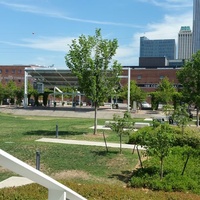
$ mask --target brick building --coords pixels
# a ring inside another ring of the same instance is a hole
[[[144,90],[144,91],[149,92],[155,91],[155,90],[160,82],[163,78],[168,77],[169,81],[173,83],[175,87],[179,87],[179,83],[177,79],[176,74],[178,70],[178,68],[134,68],[132,69],[131,70],[131,80],[135,80],[138,86]],[[121,85],[126,85],[128,81],[126,78],[122,78],[120,81]],[[123,76],[127,76],[128,74],[128,70],[123,70]]]
[[[24,83],[24,74],[25,70],[23,69],[28,68],[33,66],[29,65],[0,65],[0,81],[3,85],[7,84],[10,80],[13,80],[16,84],[18,86],[22,86]]]
[[[136,66],[129,66],[131,69],[131,80],[135,80],[138,86],[147,92],[150,92],[155,90],[159,83],[164,77],[168,77],[170,82],[173,82],[176,88],[179,84],[176,75],[178,68],[174,68],[170,67],[166,68],[157,68],[153,67],[149,68],[143,68]],[[20,86],[24,85],[24,78],[25,68],[38,68],[39,70],[38,66],[30,65],[0,65],[0,83],[5,84],[11,80],[15,81],[16,85]],[[121,85],[126,85],[128,81],[128,79],[123,77],[120,81]],[[122,73],[122,75],[127,76],[129,71],[124,69]]]

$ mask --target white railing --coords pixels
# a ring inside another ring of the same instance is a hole
[[[25,163],[0,149],[0,165],[10,170],[39,184],[43,186],[48,189],[48,200],[85,200],[87,199],[83,197],[74,191],[55,180],[38,170]]]

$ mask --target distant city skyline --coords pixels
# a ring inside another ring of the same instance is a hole
[[[179,31],[181,26],[188,26],[192,27],[193,5],[193,0],[134,0],[130,1],[126,0],[122,1],[109,0],[95,1],[89,0],[84,3],[80,0],[69,1],[63,0],[56,1],[54,0],[0,0],[0,16],[1,20],[0,29],[0,64],[4,65],[25,64],[23,65],[35,64],[45,66],[53,66],[56,68],[66,68],[64,57],[68,51],[72,40],[78,38],[81,34],[88,35],[94,35],[96,27],[101,29],[103,38],[108,39],[117,39],[119,45],[115,59],[119,61],[122,65],[138,65],[139,57],[139,49],[140,37],[145,36],[151,40],[158,39],[175,39],[177,44]]]

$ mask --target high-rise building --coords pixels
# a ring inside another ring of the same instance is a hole
[[[189,26],[182,26],[178,34],[178,59],[191,59],[193,51],[192,46],[192,32]]]
[[[193,0],[193,53],[196,53],[199,49],[200,51],[200,0]]]
[[[172,60],[176,58],[176,50],[175,39],[165,39],[149,40],[147,37],[143,36],[144,37],[140,37],[140,57],[165,57],[168,59]]]

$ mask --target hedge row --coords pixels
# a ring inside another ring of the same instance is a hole
[[[188,193],[172,192],[168,193],[164,192],[154,192],[149,190],[139,189],[133,189],[125,187],[114,185],[87,183],[82,184],[75,182],[69,182],[65,180],[61,182],[77,192],[89,200],[136,200],[140,199],[147,200],[151,199],[152,200],[167,200],[171,199],[178,200],[189,200],[187,199],[199,200],[200,197],[197,195]],[[44,188],[35,184],[14,188],[6,188],[0,190],[0,200],[47,200],[47,189]]]

